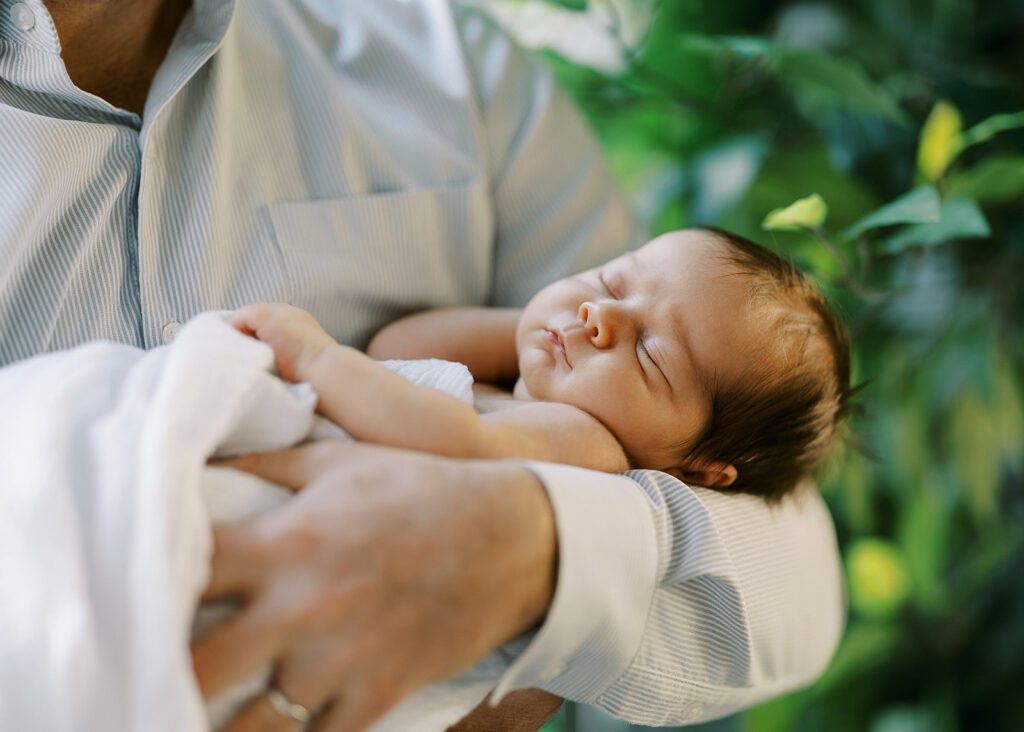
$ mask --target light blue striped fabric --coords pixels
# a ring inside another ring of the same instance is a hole
[[[204,310],[232,308],[258,300],[283,300],[309,309],[337,339],[357,345],[394,317],[425,307],[456,304],[520,305],[546,282],[611,258],[630,240],[631,220],[588,131],[546,74],[476,16],[453,12],[444,0],[239,0],[196,0],[152,86],[142,120],[76,88],[68,79],[51,19],[41,0],[0,0],[0,365],[100,338],[151,348],[172,339],[181,323]],[[771,511],[755,499],[691,490],[668,476],[644,471],[629,479],[554,466],[533,466],[551,495],[559,531],[559,585],[547,621],[501,682],[501,690],[539,685],[639,722],[667,724],[716,716],[810,681],[828,661],[842,627],[837,551],[828,515],[816,494]]]
[[[179,324],[203,310],[233,308],[256,300],[285,300],[309,308],[336,337],[359,346],[386,321],[417,308],[454,304],[519,304],[547,280],[609,258],[627,243],[628,215],[597,160],[591,139],[550,86],[487,26],[475,21],[458,29],[444,3],[318,3],[196,0],[152,88],[142,120],[74,87],[62,64],[56,32],[41,0],[0,0],[0,364],[93,339],[110,339],[149,348],[164,342]],[[10,19],[14,4],[33,14],[34,26],[22,31]],[[550,160],[558,160],[538,187],[535,173]]]

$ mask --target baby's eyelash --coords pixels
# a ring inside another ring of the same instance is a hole
[[[644,354],[651,363],[666,381],[667,383],[668,379],[662,368],[654,358],[647,346],[642,337],[638,341],[638,349],[643,351]]]
[[[644,342],[642,338],[638,342],[638,347],[643,353],[647,359],[654,363],[654,360],[649,350]]]
[[[619,296],[609,285],[603,273],[602,273],[597,276],[602,285],[605,289],[612,297],[619,298]]]

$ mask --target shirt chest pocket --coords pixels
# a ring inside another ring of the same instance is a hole
[[[426,308],[466,304],[485,304],[490,293],[492,270],[493,222],[487,186],[478,181],[463,185],[426,188],[329,200],[272,204],[266,208],[284,260],[290,303],[309,310],[335,338],[361,348],[375,331],[397,317]]]

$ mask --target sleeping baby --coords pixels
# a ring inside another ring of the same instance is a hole
[[[458,458],[516,458],[565,463],[614,473],[637,467],[663,470],[690,484],[753,493],[775,502],[818,468],[832,442],[850,396],[848,336],[821,293],[789,263],[746,239],[715,229],[692,229],[665,234],[603,265],[548,285],[522,309],[455,308],[428,311],[397,321],[376,335],[366,354],[336,343],[307,312],[282,304],[253,304],[231,314],[234,327],[271,345],[282,379],[311,382],[319,397],[318,410],[360,440]],[[465,363],[477,382],[477,409],[440,391],[415,385],[372,359],[440,358]],[[511,395],[486,385],[513,385]]]

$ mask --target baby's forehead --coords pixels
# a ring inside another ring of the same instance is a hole
[[[632,260],[638,268],[648,272],[653,276],[664,278],[679,276],[680,272],[697,270],[708,276],[716,271],[720,273],[731,265],[730,248],[727,242],[712,233],[701,230],[685,230],[661,235],[619,258],[623,261]]]

